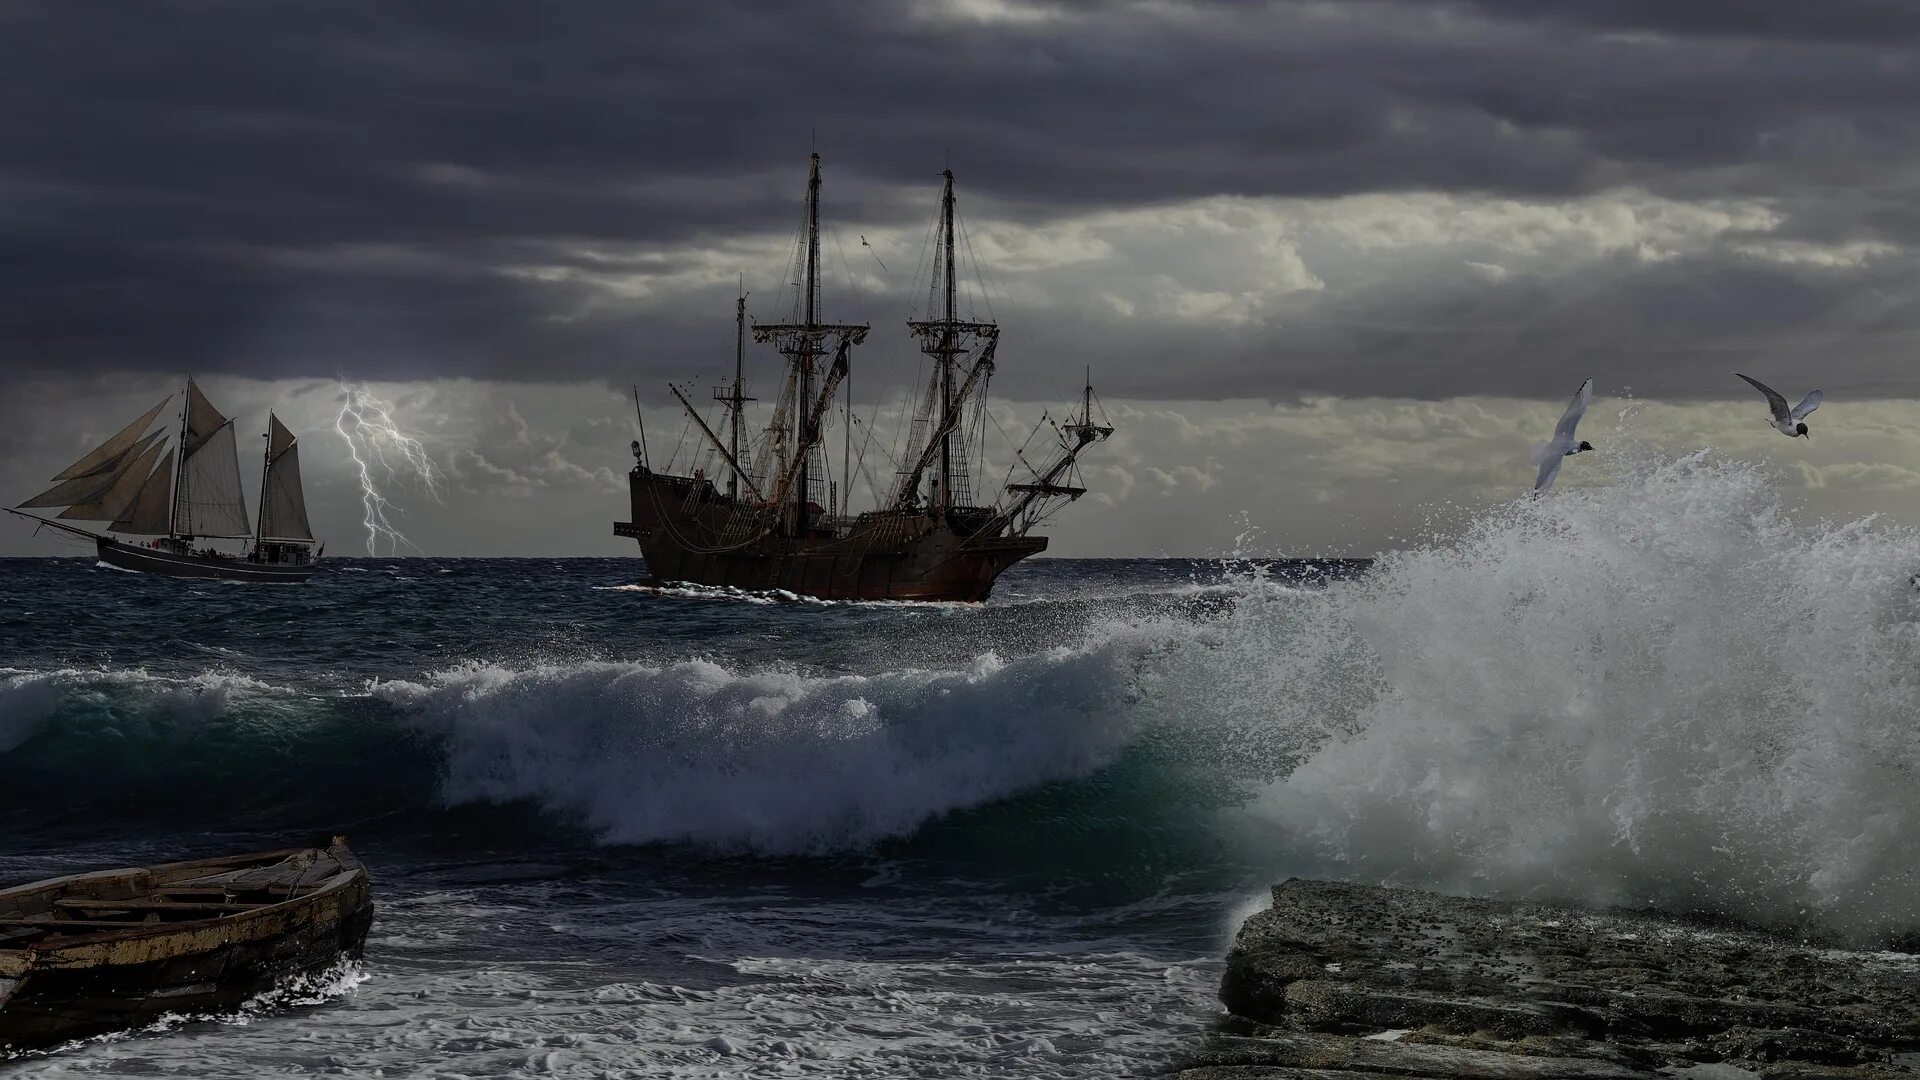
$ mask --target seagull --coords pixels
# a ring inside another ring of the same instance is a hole
[[[1592,379],[1587,379],[1577,390],[1559,421],[1552,439],[1535,447],[1531,460],[1539,467],[1534,492],[1544,492],[1552,486],[1566,457],[1595,449],[1589,442],[1574,440],[1575,429],[1591,401],[1592,391]]]
[[[1789,409],[1785,398],[1772,388],[1744,374],[1734,373],[1758,390],[1767,398],[1771,412],[1770,426],[1790,437],[1808,437],[1808,426],[1802,421],[1820,405],[1824,396],[1820,389],[1813,389],[1796,405]]]

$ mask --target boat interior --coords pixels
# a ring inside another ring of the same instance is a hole
[[[341,843],[327,849],[305,848],[74,875],[0,890],[0,951],[72,944],[89,936],[144,932],[163,927],[231,918],[313,894],[362,868]]]

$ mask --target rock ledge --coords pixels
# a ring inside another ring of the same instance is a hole
[[[1913,1079],[1920,1074],[1920,955],[1836,951],[1659,913],[1480,901],[1420,892],[1295,879],[1274,887],[1272,908],[1247,920],[1230,953],[1220,995],[1232,1016],[1176,1074],[1183,1080],[1364,1080],[1417,1077],[1453,1080],[1816,1080]]]

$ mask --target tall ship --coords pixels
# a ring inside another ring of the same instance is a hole
[[[936,246],[926,275],[929,317],[906,322],[908,336],[926,357],[925,377],[906,403],[892,448],[880,443],[874,418],[858,416],[849,386],[853,350],[869,337],[870,325],[821,321],[820,159],[813,154],[794,283],[799,289],[791,321],[750,326],[752,342],[771,346],[784,359],[784,382],[766,424],[753,439],[744,437],[746,347],[749,331],[744,292],[737,302],[734,378],[713,394],[722,409],[722,438],[678,388],[670,388],[685,410],[694,449],[655,471],[642,435],[629,476],[631,521],[614,523],[614,534],[636,539],[653,581],[794,594],[823,599],[983,602],[1007,567],[1048,547],[1033,528],[1086,492],[1076,473],[1081,453],[1112,434],[1088,379],[1072,414],[1059,423],[1044,416],[1024,447],[1008,447],[1006,475],[986,483],[985,428],[999,425],[985,407],[1001,333],[997,323],[960,315],[953,173],[943,172]],[[850,510],[857,481],[864,481],[873,501],[870,510]],[[838,421],[841,447],[830,446],[826,427]],[[887,469],[868,467],[875,450],[889,459]]]
[[[122,569],[172,576],[246,581],[301,582],[311,575],[317,555],[304,501],[296,437],[269,412],[258,513],[250,522],[244,497],[234,420],[218,412],[191,378],[187,380],[178,428],[148,431],[177,394],[171,394],[54,478],[52,487],[8,512],[93,541],[101,561]],[[239,554],[219,550],[212,541],[250,540]],[[72,525],[72,521],[106,522],[103,533]],[[64,508],[52,519],[26,511]]]

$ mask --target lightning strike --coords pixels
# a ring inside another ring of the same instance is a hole
[[[436,503],[440,502],[440,474],[420,440],[401,431],[391,416],[391,406],[362,385],[342,382],[343,402],[336,420],[336,429],[346,443],[357,470],[363,498],[367,553],[376,557],[384,540],[388,555],[396,555],[402,546],[421,551],[389,518],[389,513],[406,513],[381,492],[382,482],[390,490],[404,479],[417,484]],[[376,483],[376,470],[385,476]]]

